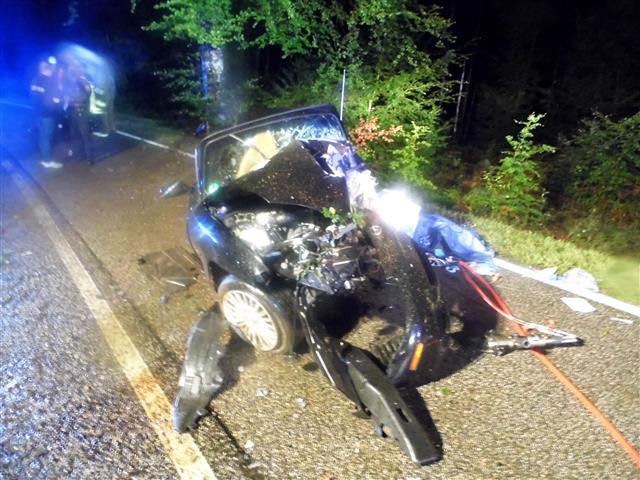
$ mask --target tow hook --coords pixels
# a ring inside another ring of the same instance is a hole
[[[560,347],[579,346],[583,344],[582,340],[576,336],[570,335],[545,336],[535,335],[519,336],[515,335],[510,337],[506,337],[492,336],[487,338],[485,342],[485,351],[489,351],[496,355],[501,356],[517,350],[544,349]]]

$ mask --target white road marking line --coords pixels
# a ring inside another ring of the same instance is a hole
[[[502,259],[494,259],[497,266],[521,275],[523,276],[560,289],[585,298],[613,308],[635,316],[640,317],[640,307],[624,302],[600,293],[573,286],[565,282],[561,281],[545,279],[539,277],[534,270],[514,264]]]
[[[166,150],[173,151],[187,157],[191,158],[195,158],[194,154],[189,153],[178,149],[173,149],[166,145],[123,131],[119,130],[115,130],[116,133],[122,136],[146,143],[153,146]],[[31,105],[27,105],[11,101],[10,100],[0,99],[0,103],[5,105],[12,106],[25,109],[32,109]]]
[[[194,155],[184,151],[171,149],[170,147],[154,141],[146,139],[142,137],[119,130],[114,130],[118,134],[132,139],[143,142],[156,147],[166,150],[172,150],[182,155],[190,158],[194,158]]]
[[[35,194],[8,162],[3,161],[2,165],[12,173],[12,179],[25,196],[37,220],[45,230],[53,243],[56,250],[89,308],[147,415],[151,424],[166,452],[172,461],[181,479],[217,479],[190,434],[179,434],[173,428],[171,422],[172,412],[170,403],[129,337],[106,301],[102,298],[95,283],[45,208],[37,198]]]
[[[32,107],[31,106],[15,102],[13,102],[9,100],[2,99],[1,101],[0,99],[0,103],[20,108],[27,109],[32,109]]]

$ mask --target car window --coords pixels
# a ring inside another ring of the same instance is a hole
[[[315,114],[288,118],[257,127],[250,128],[232,133],[216,140],[206,147],[204,162],[204,186],[205,194],[209,195],[221,187],[251,172],[263,168],[275,154],[294,140],[322,140],[345,141],[346,137],[339,121],[334,115],[326,114]]]

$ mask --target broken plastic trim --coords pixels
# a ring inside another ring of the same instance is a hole
[[[398,441],[400,447],[416,464],[426,465],[442,459],[442,451],[432,440],[425,428],[402,398],[392,379],[370,359],[366,352],[344,341],[334,339],[327,334],[324,324],[317,319],[313,307],[315,296],[309,288],[300,285],[296,292],[299,314],[308,344],[317,363],[333,385],[355,403],[357,407],[371,417],[375,431],[387,433]]]
[[[399,392],[384,373],[361,349],[350,347],[344,355],[350,377],[360,400],[371,414],[375,429],[386,432],[398,442],[400,447],[411,459],[415,464],[424,465],[434,463],[442,458],[441,449],[433,443],[425,428],[402,398]]]
[[[214,394],[219,390],[223,381],[222,372],[218,364],[225,351],[220,340],[227,327],[219,308],[215,306],[204,312],[192,329],[187,344],[187,351],[179,382],[180,389],[173,404],[173,425],[177,431],[182,432],[195,427],[199,419],[209,413],[208,406]]]

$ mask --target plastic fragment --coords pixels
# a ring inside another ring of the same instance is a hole
[[[264,397],[268,396],[270,392],[269,391],[268,389],[264,387],[261,387],[256,390],[256,396],[259,397]]]
[[[561,279],[566,282],[574,286],[586,289],[592,291],[597,292],[599,291],[597,281],[593,275],[586,271],[579,268],[572,268],[563,275],[562,275]]]
[[[244,445],[243,448],[246,452],[250,453],[255,447],[255,443],[251,440],[247,440]]]
[[[582,298],[578,297],[562,297],[561,300],[570,308],[575,311],[579,313],[591,313],[596,311],[595,307],[594,307],[586,300]]]

